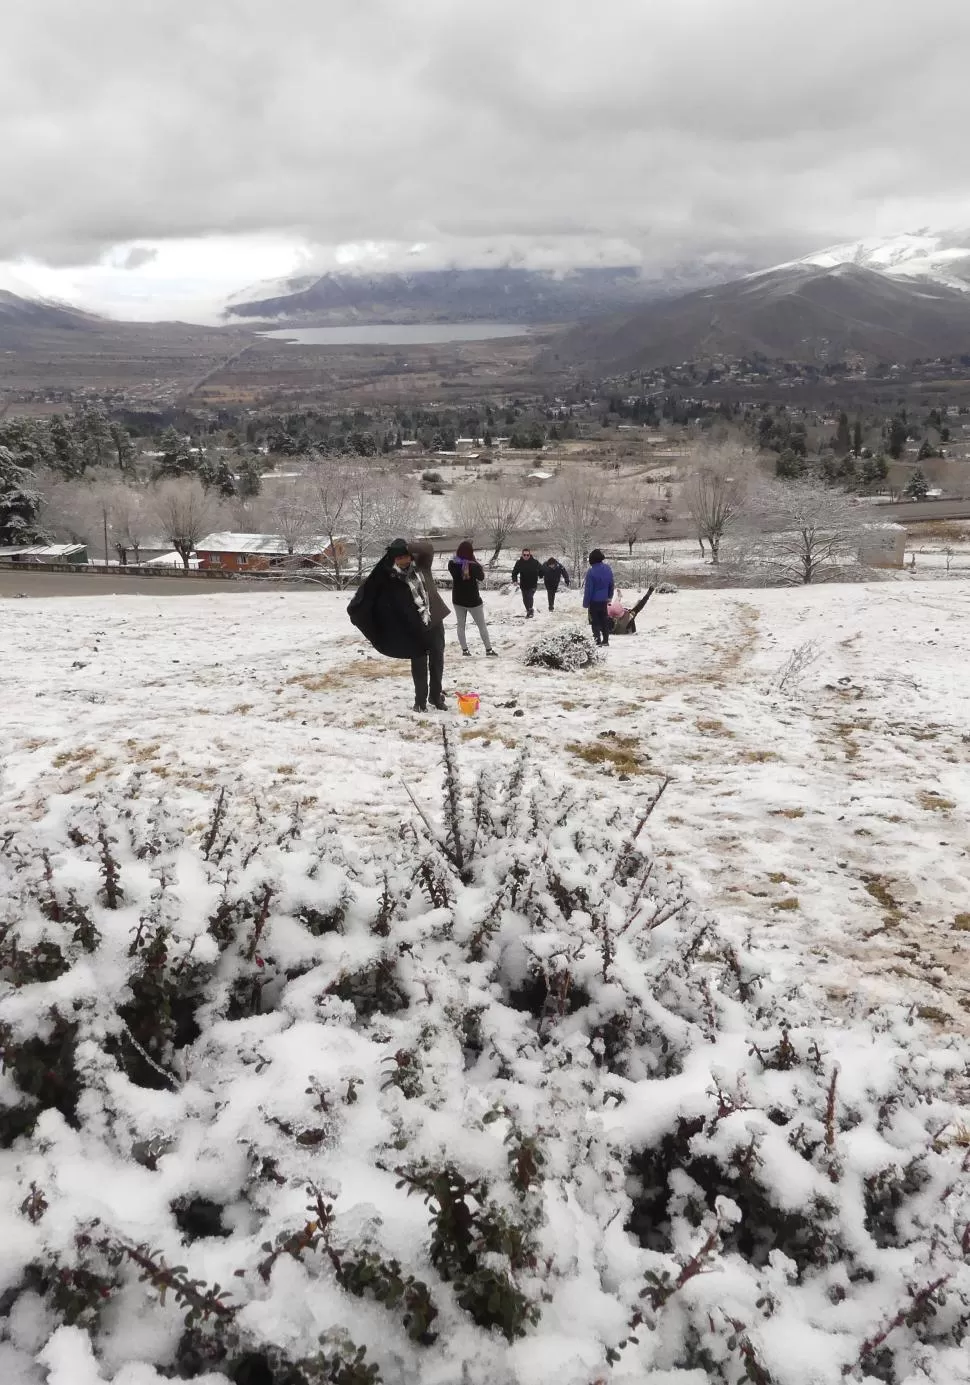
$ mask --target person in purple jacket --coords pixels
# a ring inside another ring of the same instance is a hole
[[[589,566],[585,579],[583,606],[589,613],[589,619],[596,645],[609,646],[610,621],[607,608],[614,593],[614,582],[612,570],[606,562],[602,550],[596,548],[589,553]]]

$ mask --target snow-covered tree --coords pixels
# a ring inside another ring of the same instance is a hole
[[[921,467],[917,466],[903,493],[909,498],[921,502],[927,498],[930,488],[929,482]]]
[[[571,564],[571,571],[577,575],[585,569],[589,552],[601,536],[602,528],[609,522],[609,509],[602,483],[590,475],[580,472],[561,478],[549,494],[544,507],[547,526]]]
[[[497,485],[466,486],[456,497],[452,507],[456,523],[466,537],[472,539],[481,534],[490,550],[489,566],[494,566],[513,532],[527,520],[527,502],[520,494]]]
[[[157,489],[154,499],[155,512],[165,537],[182,559],[184,567],[188,571],[190,558],[200,540],[208,530],[213,510],[212,503],[198,478],[183,478],[164,482]]]
[[[29,469],[18,464],[8,447],[0,447],[0,546],[12,546],[43,541],[44,533],[39,520],[42,498],[35,476]]]
[[[341,541],[348,537],[352,524],[352,501],[354,489],[355,468],[344,458],[315,456],[308,467],[305,479],[310,531],[326,538],[330,547],[335,576],[339,579],[342,574]]]
[[[725,447],[702,453],[685,486],[684,496],[686,505],[703,552],[704,542],[708,545],[713,563],[718,565],[721,543],[726,533],[743,512],[750,483],[750,458],[743,450]]]
[[[867,509],[842,493],[810,480],[783,483],[773,480],[760,483],[753,490],[748,508],[749,522],[748,554],[764,571],[778,580],[792,584],[807,584],[830,578],[844,561],[856,551],[860,534],[870,517]]]

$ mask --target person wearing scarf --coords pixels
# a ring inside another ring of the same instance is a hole
[[[383,557],[364,581],[347,608],[350,620],[379,652],[388,657],[410,660],[415,696],[414,711],[426,712],[429,705],[439,710],[446,710],[442,688],[445,642],[443,623],[450,612],[438,592],[432,573],[433,546],[425,541],[407,541],[400,537],[389,544]]]
[[[487,655],[495,657],[485,619],[483,601],[478,584],[485,581],[484,569],[476,558],[471,541],[466,539],[459,544],[456,554],[449,562],[449,571],[452,581],[452,600],[456,617],[458,641],[464,656],[470,655],[466,637],[466,626],[467,618],[470,613],[480,634]]]

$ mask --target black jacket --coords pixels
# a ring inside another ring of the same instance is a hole
[[[465,564],[463,560],[453,557],[449,562],[448,567],[452,582],[452,601],[454,605],[466,608],[474,608],[483,605],[478,583],[485,581],[485,574],[481,564],[476,561],[469,561],[467,565],[469,574],[467,578],[463,575]]]
[[[350,620],[380,654],[393,658],[411,658],[429,650],[432,627],[424,624],[406,581],[394,573],[392,560],[386,557],[381,560],[364,581],[347,608]]]
[[[513,583],[518,581],[521,587],[527,589],[533,589],[537,587],[542,573],[542,565],[534,556],[528,559],[520,558],[513,567],[511,578]]]
[[[561,562],[554,560],[542,564],[542,574],[544,583],[547,588],[553,591],[557,589],[561,579],[568,588],[570,580],[568,573]]]

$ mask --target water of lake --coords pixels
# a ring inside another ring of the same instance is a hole
[[[361,345],[410,345],[489,340],[524,336],[529,332],[528,327],[514,324],[472,322],[466,323],[439,323],[422,324],[378,324],[322,328],[289,328],[263,332],[258,335],[295,344],[330,346]]]

